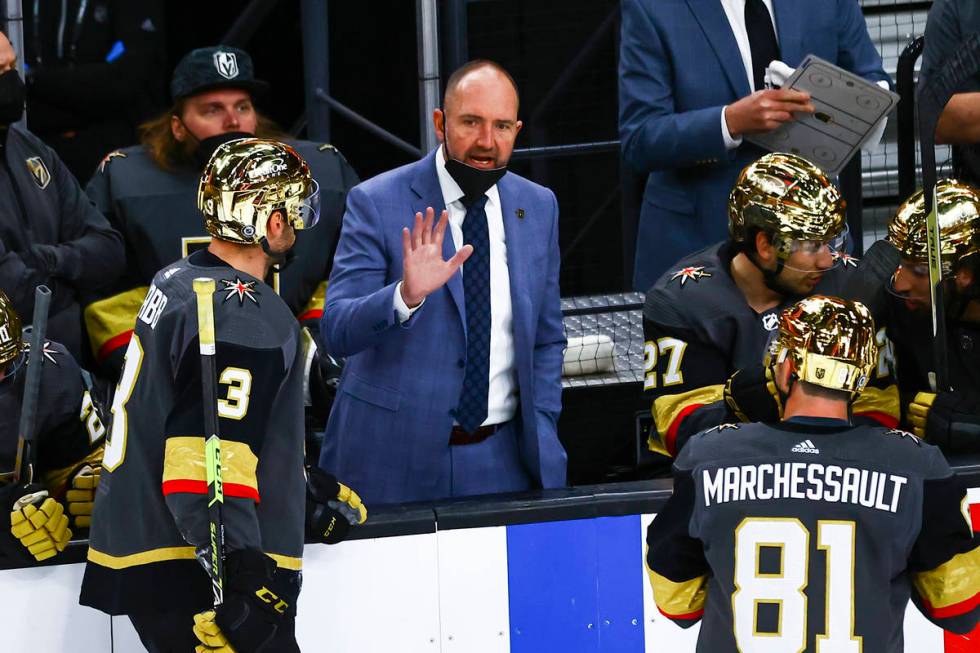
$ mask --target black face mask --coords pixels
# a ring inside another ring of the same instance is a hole
[[[0,125],[6,126],[18,121],[23,114],[26,95],[25,85],[16,69],[12,69],[0,75]]]
[[[194,160],[202,169],[207,165],[211,157],[217,148],[228,142],[245,138],[254,138],[253,134],[237,131],[222,133],[199,140],[188,130],[189,134],[199,142],[193,153]]]
[[[490,169],[479,169],[457,160],[448,152],[448,148],[444,147],[444,152],[446,156],[445,166],[450,175],[457,183],[464,194],[464,198],[469,202],[473,201],[485,194],[485,192],[495,185],[507,172],[507,166]]]

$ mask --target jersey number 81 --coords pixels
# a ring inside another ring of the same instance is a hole
[[[800,653],[806,649],[807,618],[807,597],[804,591],[807,587],[810,557],[810,531],[796,518],[753,518],[743,519],[735,532],[734,592],[732,597],[735,637],[740,650],[762,653]],[[817,548],[826,553],[826,573],[824,633],[816,636],[815,653],[861,653],[863,638],[854,636],[854,567],[856,524],[852,521],[820,520],[817,524]],[[758,618],[763,606],[771,606],[778,614],[778,625],[775,631],[759,631]],[[778,549],[779,555],[779,568],[765,573],[759,568],[762,548]]]

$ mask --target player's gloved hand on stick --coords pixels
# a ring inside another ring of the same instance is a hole
[[[783,408],[779,392],[775,384],[770,367],[761,365],[739,370],[732,374],[726,382],[723,394],[726,404],[741,422],[776,422],[780,420]]]
[[[193,630],[195,635],[201,643],[195,647],[195,653],[235,653],[215,621],[216,611],[210,610],[205,612],[194,615],[194,623]]]
[[[968,391],[946,391],[938,393],[922,392],[916,394],[908,409],[908,418],[916,435],[940,447],[947,453],[975,449],[980,445],[980,394]]]
[[[91,524],[91,516],[97,487],[100,479],[101,469],[99,465],[93,466],[86,464],[73,474],[70,484],[65,496],[68,512],[72,526],[76,528],[88,528]]]
[[[317,467],[307,465],[307,504],[306,523],[308,535],[328,544],[335,544],[345,539],[351,527],[365,522],[367,518],[367,509],[361,502],[360,497],[350,488],[340,483],[330,474]]]
[[[4,514],[9,516],[6,532],[0,539],[3,543],[4,552],[14,559],[32,559],[40,562],[53,557],[65,549],[72,534],[62,504],[50,497],[48,491],[36,484],[4,487],[3,496]]]
[[[213,610],[195,615],[194,633],[201,643],[197,648],[198,653],[213,651],[243,653],[272,653],[267,646],[276,635],[279,626],[286,615],[294,615],[298,588],[277,573],[275,562],[260,551],[249,549],[228,553],[225,563],[225,580],[224,602]]]

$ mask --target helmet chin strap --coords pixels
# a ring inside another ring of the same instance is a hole
[[[777,254],[776,261],[776,266],[775,270],[765,268],[759,264],[754,253],[745,253],[748,259],[762,274],[765,285],[771,290],[785,296],[793,296],[797,295],[779,282],[778,278],[785,266],[783,261]]]
[[[267,238],[263,236],[259,243],[263,251],[273,262],[271,270],[275,272],[280,273],[288,267],[295,259],[295,253],[292,247],[285,252],[277,253],[271,251]]]

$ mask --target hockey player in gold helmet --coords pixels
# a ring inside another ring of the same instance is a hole
[[[928,213],[921,190],[916,192],[903,203],[889,222],[887,240],[875,244],[862,266],[867,265],[860,278],[876,280],[878,288],[876,296],[869,290],[864,291],[876,308],[876,320],[884,327],[893,347],[894,371],[902,399],[904,420],[917,434],[937,444],[948,453],[980,450],[980,191],[955,179],[943,179],[937,185],[936,200],[942,268],[950,390],[933,387],[930,377],[934,369],[933,340],[926,219]]]
[[[774,371],[777,385],[787,394],[795,381],[846,394],[849,401],[865,389],[877,364],[878,350],[875,341],[874,322],[868,309],[862,303],[821,296],[813,296],[799,301],[781,313],[778,332],[767,353],[767,365]],[[788,361],[790,366],[783,368],[783,363]],[[782,368],[787,374],[779,374]]]
[[[149,649],[220,651],[299,651],[293,632],[305,536],[333,544],[367,516],[357,494],[317,468],[304,469],[304,381],[310,362],[298,322],[283,299],[265,281],[271,268],[286,259],[299,231],[317,223],[317,187],[303,158],[289,145],[266,139],[239,139],[220,145],[211,157],[199,184],[198,205],[212,240],[208,246],[158,271],[146,295],[126,354],[103,464],[105,476],[93,516],[81,602],[111,614],[127,614]],[[205,277],[215,282],[213,328],[224,499],[222,510],[226,540],[223,602],[213,610],[206,568],[212,556],[204,466],[205,454],[201,365],[194,279]],[[141,515],[141,527],[131,528],[135,514]],[[162,470],[162,477],[145,474],[146,469]]]
[[[35,420],[36,459],[25,476],[15,480],[14,470],[18,448],[19,428],[28,358],[28,344],[24,337],[21,320],[7,295],[0,289],[0,415],[0,499],[0,554],[11,563],[42,561],[55,556],[64,550],[72,534],[88,527],[100,468],[105,430],[103,404],[93,397],[90,376],[82,372],[70,353],[59,343],[46,340],[37,359],[42,366]]]
[[[651,401],[654,424],[648,446],[655,452],[674,456],[689,435],[722,423],[740,421],[777,421],[780,416],[780,406],[772,375],[760,362],[771,333],[777,329],[780,311],[801,297],[816,293],[840,295],[847,278],[854,273],[858,261],[847,254],[847,232],[844,200],[829,178],[809,161],[791,154],[771,153],[745,167],[731,192],[729,204],[729,240],[683,258],[648,291],[644,308],[645,368],[644,391]],[[862,406],[867,397],[874,397],[876,389],[871,389],[854,408],[856,413],[872,420]],[[886,418],[897,423],[897,401],[894,415]]]
[[[673,466],[673,494],[648,529],[647,569],[659,611],[684,628],[702,620],[697,651],[764,651],[777,642],[780,651],[812,650],[810,642],[837,641],[841,650],[897,653],[903,649],[902,624],[910,599],[928,621],[954,633],[970,633],[980,618],[980,575],[977,571],[980,540],[962,514],[968,491],[937,448],[902,430],[853,423],[851,405],[864,391],[877,362],[874,323],[868,309],[859,302],[811,295],[782,311],[767,365],[786,405],[781,420],[771,423],[723,424],[692,436]],[[780,607],[772,611],[764,604],[774,602]]]

